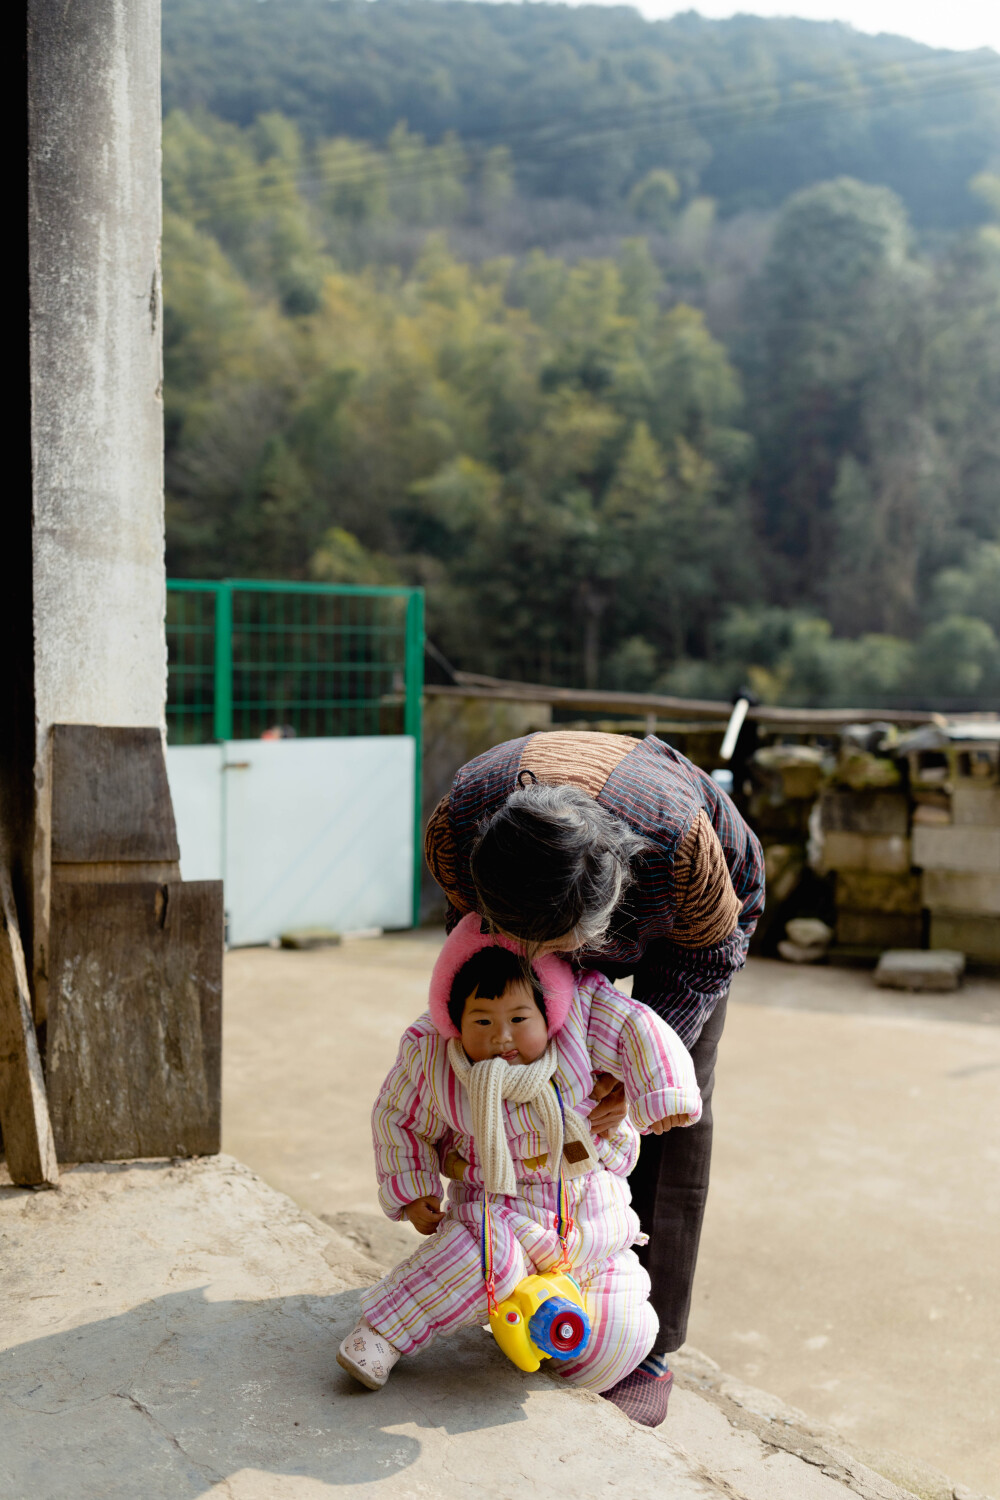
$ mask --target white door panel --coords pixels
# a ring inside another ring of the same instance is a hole
[[[221,788],[218,794],[220,839],[230,944],[265,943],[289,928],[323,925],[346,931],[373,926],[407,928],[412,918],[415,756],[411,736],[380,736],[359,738],[230,741],[220,746],[171,748],[168,757],[185,877],[190,879],[188,849],[192,849],[192,868],[205,856],[210,840],[210,781]],[[178,765],[179,758],[201,755],[196,774],[193,762]],[[200,776],[203,784],[199,800],[190,787]]]

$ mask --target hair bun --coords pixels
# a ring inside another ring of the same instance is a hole
[[[528,946],[572,934],[578,947],[594,950],[602,944],[612,915],[632,879],[631,862],[645,847],[643,839],[576,786],[537,784],[516,790],[482,827],[470,855],[470,868],[482,911],[502,930],[515,933]]]

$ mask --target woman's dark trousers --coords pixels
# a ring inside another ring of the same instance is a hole
[[[713,1127],[711,1106],[717,1050],[727,1008],[728,995],[719,1002],[690,1050],[703,1100],[703,1114],[696,1125],[642,1138],[639,1160],[629,1180],[634,1207],[650,1243],[636,1250],[652,1281],[651,1301],[659,1319],[659,1331],[652,1353],[668,1353],[679,1348],[685,1339],[700,1237],[708,1189]]]

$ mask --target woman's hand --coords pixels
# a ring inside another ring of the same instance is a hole
[[[686,1113],[668,1117],[652,1122],[649,1128],[652,1133],[658,1135],[666,1132],[675,1127],[681,1127],[688,1124],[690,1116]]]
[[[442,1163],[442,1173],[446,1178],[463,1183],[465,1175],[469,1163],[452,1147],[446,1154]]]
[[[436,1195],[428,1195],[411,1202],[403,1209],[403,1217],[407,1219],[420,1234],[427,1236],[433,1235],[438,1225],[445,1216],[440,1207],[440,1198]]]
[[[606,1138],[613,1134],[623,1122],[627,1112],[627,1104],[623,1084],[607,1073],[597,1073],[594,1077],[591,1095],[597,1102],[589,1117],[590,1128],[597,1136]]]

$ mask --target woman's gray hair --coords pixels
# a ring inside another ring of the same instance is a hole
[[[604,944],[613,915],[633,877],[632,864],[646,847],[643,839],[584,792],[571,785],[530,785],[512,792],[502,807],[483,824],[471,853],[470,866],[482,914],[500,930],[523,941],[528,948],[570,934],[572,947],[596,952]]]

